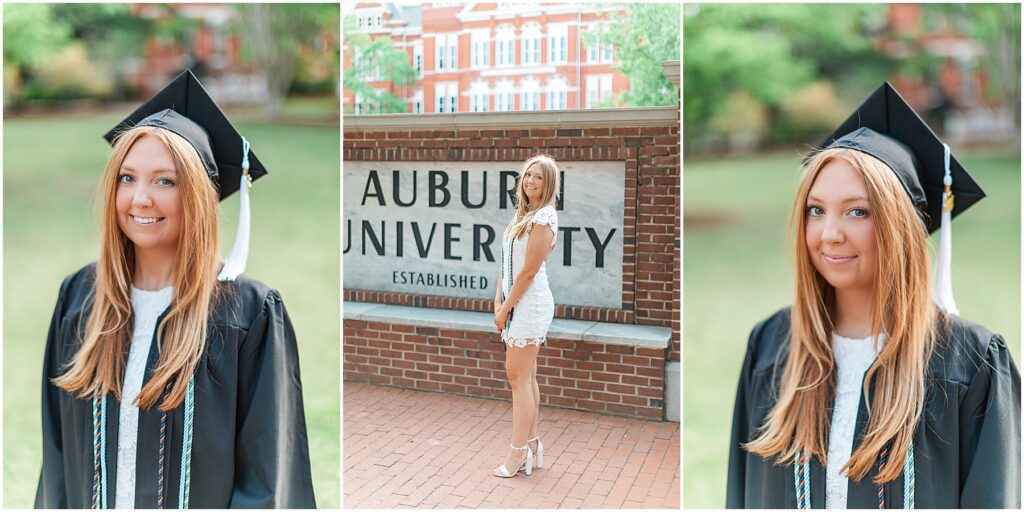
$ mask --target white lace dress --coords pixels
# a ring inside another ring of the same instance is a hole
[[[837,367],[837,390],[831,422],[827,457],[826,480],[826,509],[847,509],[848,478],[839,471],[851,459],[856,422],[862,390],[863,380],[865,373],[875,360],[885,341],[885,336],[880,334],[877,349],[873,338],[853,339],[833,334],[832,339],[833,352]]]
[[[125,371],[119,417],[117,456],[117,476],[115,508],[122,509],[134,509],[138,421],[140,411],[134,403],[141,389],[147,360],[159,316],[167,309],[173,297],[173,287],[167,287],[157,291],[146,291],[132,287],[131,292],[132,311],[134,318],[133,334]]]
[[[508,346],[523,347],[530,344],[539,345],[544,342],[553,317],[554,303],[547,279],[546,264],[542,262],[540,268],[529,287],[516,304],[509,316],[507,327],[502,333],[502,339]],[[536,225],[542,225],[551,229],[554,235],[551,243],[553,248],[557,237],[557,214],[554,207],[549,205],[538,210],[526,233],[520,239],[504,239],[502,245],[502,287],[503,297],[508,296],[516,279],[524,264],[526,251],[530,234]]]

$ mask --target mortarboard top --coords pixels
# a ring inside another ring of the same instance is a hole
[[[103,136],[111,145],[120,133],[135,126],[157,126],[173,132],[188,140],[199,154],[211,179],[217,187],[221,201],[238,190],[241,182],[243,153],[243,138],[232,125],[190,70],[186,70]],[[248,151],[249,175],[253,181],[268,173],[253,152]]]
[[[939,230],[940,225],[945,169],[943,144],[932,131],[889,83],[885,82],[831,135],[821,144],[823,148],[845,148],[854,149],[874,156],[892,168],[916,207],[922,213],[929,233]],[[952,180],[952,191],[955,197],[954,208],[950,215],[954,217],[985,197],[984,193],[954,156],[949,155],[949,164]]]

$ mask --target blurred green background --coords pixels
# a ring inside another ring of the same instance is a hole
[[[1018,365],[1021,357],[1020,232],[1020,5],[724,5],[688,4],[684,6],[684,266],[684,414],[683,441],[684,505],[687,509],[724,507],[731,420],[737,380],[750,330],[759,321],[793,302],[793,272],[785,237],[787,217],[800,172],[801,155],[818,143],[884,80],[890,80],[952,148],[989,197],[956,219],[954,234],[953,286],[961,315],[1004,335]],[[953,41],[966,50],[957,57],[943,54]]]
[[[22,88],[5,90],[3,134],[4,293],[3,299],[4,381],[3,482],[4,508],[32,507],[41,460],[39,389],[46,332],[62,278],[97,258],[99,241],[95,192],[110,149],[101,136],[141,102],[129,88],[108,95],[85,93],[81,88],[64,88],[64,95],[40,95],[39,91],[55,90],[52,74],[42,73],[38,65],[11,59],[8,42],[27,33],[48,35],[55,25],[62,41],[85,50],[79,55],[103,69],[116,69],[126,61],[106,60],[109,47],[117,43],[99,30],[88,30],[81,23],[139,18],[124,27],[135,27],[143,44],[130,49],[144,68],[162,57],[142,51],[156,46],[182,50],[182,40],[200,46],[213,7],[241,25],[221,25],[236,52],[223,73],[259,70],[262,61],[245,53],[258,51],[233,31],[258,23],[258,15],[277,16],[268,33],[289,29],[283,18],[312,15],[307,12],[280,12],[272,5],[266,13],[235,12],[236,6],[204,5],[204,16],[165,10],[157,19],[126,5],[72,7],[80,17],[57,16],[66,5],[4,5],[4,56],[5,86],[14,74]],[[325,41],[301,41],[289,47],[297,77],[305,52],[326,51],[326,65],[334,67],[326,92],[307,85],[288,85],[276,108],[226,97],[221,105],[271,173],[254,184],[251,195],[253,224],[247,274],[281,291],[297,334],[314,488],[319,507],[340,507],[340,279],[338,261],[340,250],[339,199],[340,138],[337,90],[337,47],[320,47]],[[237,193],[220,204],[222,256],[229,250],[236,228],[238,201]],[[315,16],[332,17],[337,30],[338,5],[313,6]],[[49,56],[32,62],[44,63],[67,50],[66,46],[51,48]],[[154,26],[171,23],[176,26],[152,32]],[[330,39],[329,31],[317,37]]]

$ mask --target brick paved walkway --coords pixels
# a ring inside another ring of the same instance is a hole
[[[678,423],[644,421],[545,407],[541,409],[540,431],[545,447],[544,467],[528,477],[501,479],[490,475],[491,469],[501,463],[507,452],[511,426],[511,402],[506,402],[345,382],[344,387],[344,508],[680,508],[680,432]]]

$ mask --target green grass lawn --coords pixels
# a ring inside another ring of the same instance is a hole
[[[709,160],[687,160],[685,164],[684,204],[684,412],[684,492],[686,508],[724,508],[728,448],[735,388],[750,329],[759,321],[792,301],[793,287],[792,268],[783,243],[788,212],[798,178],[799,157],[795,153]],[[961,154],[964,165],[989,196],[956,219],[954,234],[954,288],[961,315],[1004,335],[1017,363],[1020,359],[1020,167],[1017,155],[981,152]]]
[[[5,119],[3,135],[4,223],[4,382],[4,483],[4,508],[31,508],[40,468],[39,399],[43,352],[48,324],[62,278],[98,257],[94,192],[110,149],[101,136],[121,118],[114,115],[62,118]],[[252,245],[247,273],[281,291],[298,336],[314,485],[319,507],[340,508],[340,323],[339,128],[300,128],[240,123],[239,127],[271,174],[256,182],[252,191],[253,219]],[[226,255],[235,235],[238,201],[237,193],[222,204],[222,255]]]

